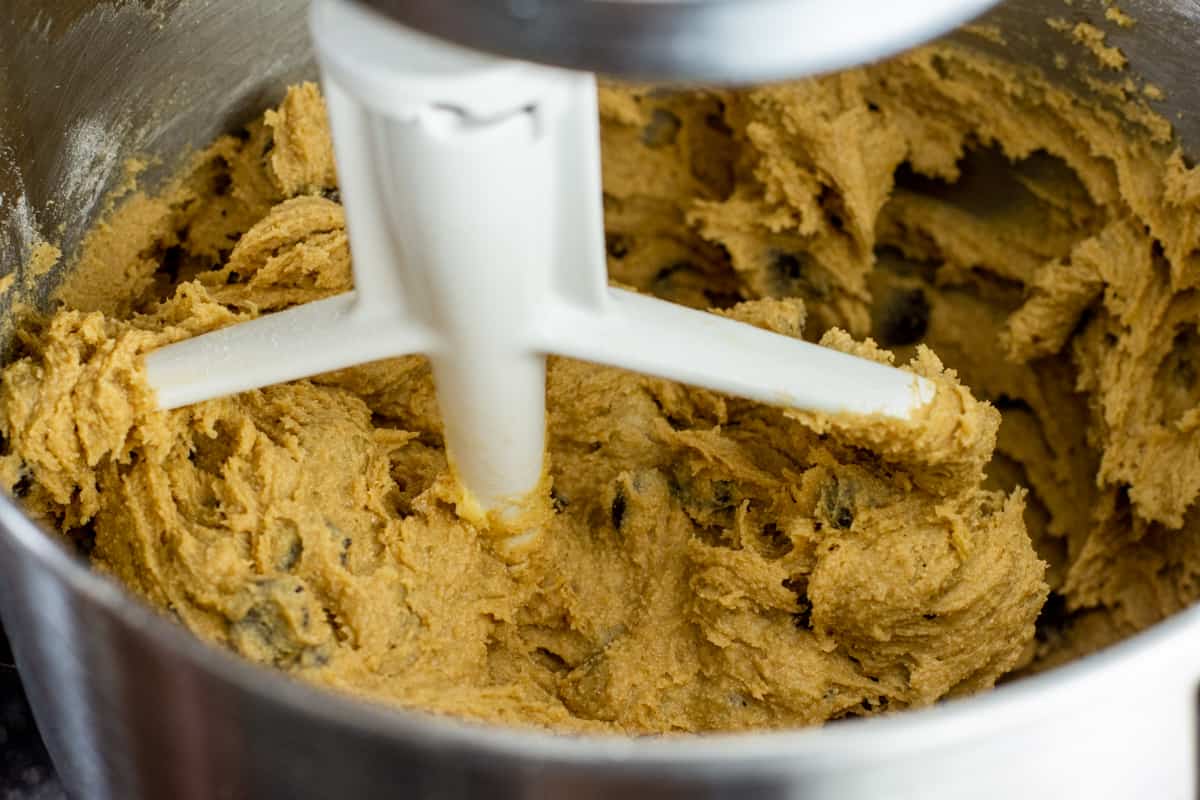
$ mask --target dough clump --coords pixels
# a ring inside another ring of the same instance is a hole
[[[1128,129],[1117,116],[976,56],[938,48],[819,80],[737,92],[604,89],[601,99],[607,242],[611,277],[637,289],[910,369],[938,384],[937,401],[910,423],[810,414],[760,405],[625,372],[554,358],[548,371],[550,514],[540,543],[516,563],[497,554],[487,533],[456,516],[430,370],[422,357],[391,360],[168,412],[156,411],[139,368],[140,355],[160,345],[351,288],[350,258],[322,101],[314,86],[300,86],[262,120],[211,145],[160,195],[135,194],[89,237],[55,314],[22,332],[23,354],[2,372],[0,480],[33,514],[90,553],[91,561],[203,638],[308,681],[400,705],[481,720],[581,731],[640,734],[796,726],[929,704],[1085,653],[1161,619],[1200,595],[1197,448],[1196,210],[1200,179],[1166,143]]]

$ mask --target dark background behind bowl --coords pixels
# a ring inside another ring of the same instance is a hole
[[[4,633],[0,627],[0,800],[56,800],[66,797],[58,781],[35,725]]]

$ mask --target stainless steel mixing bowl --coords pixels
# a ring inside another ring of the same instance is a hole
[[[568,738],[476,726],[368,705],[317,691],[203,645],[141,605],[39,530],[8,501],[0,498],[0,611],[40,725],[66,786],[78,798],[296,798],[381,796],[931,798],[943,797],[1194,798],[1200,661],[1200,609],[1190,610],[1116,647],[1056,671],[932,709],[796,732],[647,740]],[[242,122],[280,95],[285,84],[312,74],[303,0],[129,0],[125,2],[7,0],[0,9],[0,274],[21,268],[36,233],[74,249],[130,154],[160,154],[164,162],[143,179],[150,184],[174,165],[174,155]],[[1167,91],[1166,112],[1186,145],[1200,146],[1200,88],[1191,72],[1200,38],[1200,13],[1194,0],[1144,0],[1125,4],[1139,24],[1111,34],[1138,71]],[[969,33],[956,36],[965,44],[1072,79],[1049,64],[1055,52],[1070,50],[1044,23],[1047,15],[1100,20],[1102,3],[1013,0],[989,15],[1008,42],[1004,48]],[[41,284],[47,292],[60,276],[51,272]]]

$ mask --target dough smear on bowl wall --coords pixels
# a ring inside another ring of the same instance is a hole
[[[881,360],[893,358],[939,384],[936,404],[912,424],[805,415],[563,359],[551,362],[548,399],[551,514],[537,548],[516,562],[497,553],[487,532],[457,517],[427,363],[413,356],[166,412],[156,411],[138,367],[141,354],[165,343],[350,289],[350,259],[321,96],[305,84],[244,130],[213,142],[165,191],[132,197],[89,235],[56,313],[27,326],[23,354],[3,370],[0,478],[34,516],[87,549],[94,564],[203,638],[314,683],[420,709],[509,724],[635,734],[800,726],[921,706],[1085,654],[1155,623],[1197,597],[1194,501],[1200,479],[1176,465],[1194,460],[1197,349],[1191,263],[1196,246],[1196,179],[1155,119],[1131,124],[1098,107],[980,56],[940,46],[835,76],[759,89],[685,92],[608,87],[601,94],[607,248],[612,277],[639,290]]]

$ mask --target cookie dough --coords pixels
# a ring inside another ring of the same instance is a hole
[[[412,708],[549,729],[640,734],[792,726],[920,706],[1091,651],[1179,609],[1200,594],[1197,447],[1197,214],[1200,180],[1161,135],[982,58],[940,48],[819,80],[738,92],[604,89],[601,100],[607,245],[611,277],[644,291],[882,360],[895,359],[940,384],[937,404],[909,425],[790,412],[610,369],[553,359],[548,373],[550,513],[539,546],[515,563],[498,556],[487,533],[456,516],[428,364],[419,357],[392,360],[165,413],[155,410],[139,370],[139,355],[161,344],[350,288],[350,261],[321,97],[312,85],[294,88],[277,111],[203,151],[177,181],[158,196],[136,194],[90,235],[57,313],[22,332],[25,354],[2,372],[0,480],[38,517],[89,553],[93,563],[202,637],[308,681]]]

